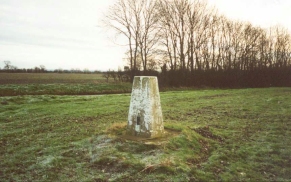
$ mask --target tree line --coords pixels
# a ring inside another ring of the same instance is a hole
[[[2,70],[0,67],[0,73],[82,73],[86,74],[97,73],[103,73],[99,70],[91,71],[88,69],[80,70],[82,69],[77,68],[73,68],[69,70],[60,68],[58,69],[50,70],[46,69],[46,68],[44,65],[36,66],[32,68],[19,68],[16,66],[12,65],[11,61],[4,61],[4,66]]]
[[[123,36],[127,41],[128,52],[126,52],[131,79],[136,75],[147,75],[151,74],[158,75],[163,85],[178,86],[227,86],[232,87],[285,85],[291,85],[291,39],[289,31],[283,27],[278,26],[265,29],[247,22],[230,20],[223,15],[219,14],[215,7],[210,7],[205,0],[118,0],[115,4],[110,7],[103,20],[106,27],[114,30],[117,36]],[[155,72],[160,69],[161,73]]]
[[[19,68],[16,66],[12,65],[11,61],[4,61],[4,66],[2,70],[0,67],[0,72],[5,73],[43,73],[47,72],[47,71],[44,65],[36,66],[33,68],[27,68],[29,69],[23,68]]]

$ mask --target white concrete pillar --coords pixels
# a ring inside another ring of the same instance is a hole
[[[162,111],[160,101],[159,89],[158,86],[157,77],[151,76],[135,76],[134,79],[132,89],[131,98],[128,117],[127,134],[140,137],[151,138],[161,137],[164,133],[164,129]]]

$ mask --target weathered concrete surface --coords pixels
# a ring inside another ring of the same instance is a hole
[[[164,129],[162,111],[160,101],[159,89],[158,86],[157,77],[147,76],[135,76],[134,79],[132,89],[131,98],[128,117],[127,134],[135,136],[143,137],[148,138],[154,138],[163,136],[164,132]]]

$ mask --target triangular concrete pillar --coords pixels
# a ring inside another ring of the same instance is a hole
[[[149,76],[138,76],[134,77],[132,89],[131,98],[128,117],[127,134],[140,137],[151,138],[161,137],[164,133],[164,129],[162,112],[160,100],[159,90],[158,86],[157,77]]]

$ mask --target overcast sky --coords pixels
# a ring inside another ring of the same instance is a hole
[[[123,67],[124,63],[123,59],[126,48],[118,45],[113,42],[114,35],[109,33],[100,26],[100,20],[110,5],[114,4],[115,0],[12,0],[0,0],[0,68],[4,68],[4,60],[9,60],[15,66],[19,68],[31,68],[36,66],[43,65],[48,69],[72,69],[78,68],[82,70],[86,68],[92,70],[104,70],[113,69],[117,70],[118,66]],[[280,24],[291,30],[291,0],[208,0],[210,5],[215,5],[219,11],[227,15],[229,18],[249,21],[256,25],[267,27],[274,25]]]

